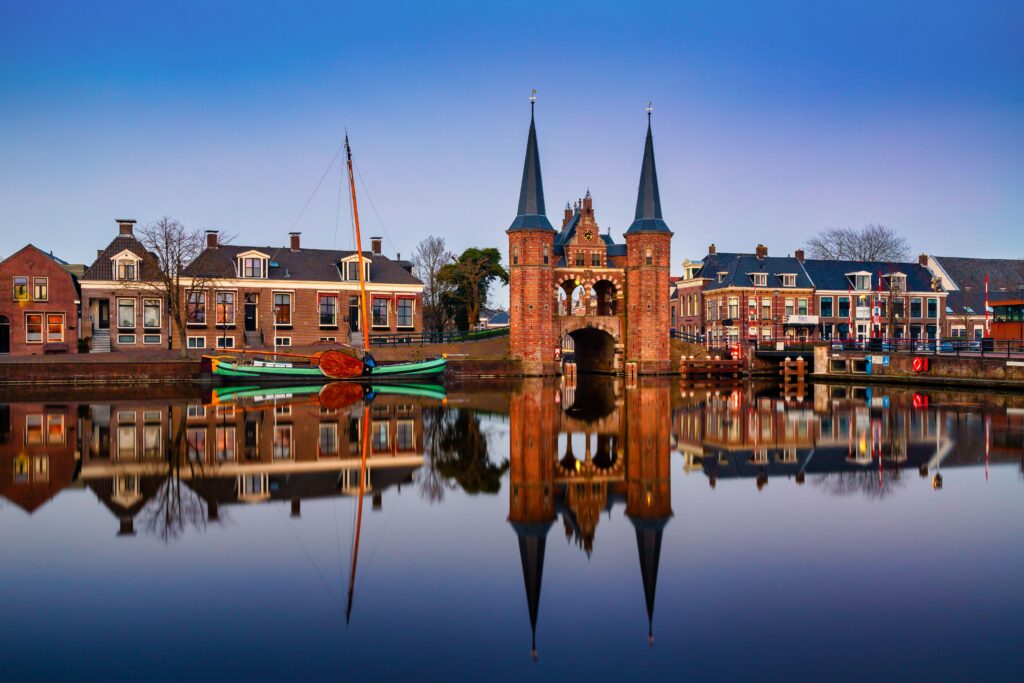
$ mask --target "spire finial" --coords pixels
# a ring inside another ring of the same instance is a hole
[[[535,103],[537,98],[536,97],[537,90],[532,88],[530,97],[531,109],[531,115],[533,114]]]
[[[650,124],[651,117],[653,110],[653,105],[652,101],[649,101],[645,111],[646,111],[648,117],[649,123]]]

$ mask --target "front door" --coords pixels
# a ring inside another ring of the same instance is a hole
[[[355,332],[359,331],[359,325],[360,311],[359,298],[355,297],[350,297],[349,310],[349,325],[350,331]]]
[[[7,318],[0,316],[0,354],[10,354],[10,324]]]
[[[253,332],[257,330],[257,320],[258,298],[258,294],[245,294],[244,328],[246,332]]]
[[[109,321],[110,323],[109,314],[110,314],[109,307],[109,300],[98,300],[98,329],[109,329]]]

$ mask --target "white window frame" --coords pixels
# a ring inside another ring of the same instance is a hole
[[[32,291],[31,289],[32,300],[36,302],[48,302],[49,300],[48,294],[49,290],[48,283],[48,277],[42,276],[32,277]],[[36,289],[39,285],[41,280],[45,296],[41,297],[36,297]]]
[[[25,333],[25,344],[43,344],[45,337],[45,327],[46,317],[44,313],[24,313]],[[29,319],[33,317],[38,317],[39,321],[39,337],[36,341],[29,338]]]
[[[214,325],[217,327],[233,327],[235,324],[237,306],[237,290],[225,289],[216,289],[214,293],[215,314]],[[231,298],[231,316],[230,320],[219,321],[220,302],[218,298],[222,295],[229,295]]]
[[[796,287],[796,274],[783,274],[780,276],[784,287]]]
[[[229,335],[222,336],[218,335],[215,339],[215,349],[231,349],[235,348],[235,336]]]
[[[162,329],[162,301],[158,298],[147,297],[142,299],[143,320],[142,325],[144,330],[158,330]],[[156,317],[157,322],[156,326],[150,326],[146,325],[146,312],[147,308],[153,308],[149,305],[155,303],[157,312]]]
[[[275,337],[275,345],[281,347],[290,347],[292,344],[292,337]]]
[[[66,331],[66,317],[64,313],[51,312],[44,315],[44,320],[45,326],[44,337],[45,343],[62,343],[65,341]],[[50,339],[50,317],[60,317],[60,335],[59,339]]]
[[[318,291],[316,295],[317,305],[317,318],[319,327],[336,327],[338,324],[339,311],[341,303],[341,297],[339,292],[323,291]],[[333,297],[335,301],[333,317],[333,322],[325,323],[321,317],[321,300],[326,297]]]
[[[767,287],[767,273],[752,273],[751,275],[754,286],[761,287]]]
[[[190,349],[206,349],[206,336],[187,336],[186,341],[186,347]]]
[[[398,296],[396,300],[396,325],[397,329],[415,329],[416,302],[416,298],[409,296]],[[410,321],[409,325],[402,325],[399,313],[399,306],[404,301],[409,301],[411,306]]]
[[[116,329],[121,330],[135,330],[137,326],[137,312],[137,298],[133,297],[118,297],[116,300],[116,309],[117,321]],[[132,311],[132,322],[131,326],[122,326],[121,321],[121,306],[122,302],[130,302]]]
[[[370,309],[371,317],[371,329],[390,329],[390,306],[391,296],[371,295],[371,305]],[[374,305],[378,300],[386,302],[385,309],[385,318],[383,324],[378,324],[375,319],[375,310]]]
[[[133,333],[128,333],[124,334],[117,334],[116,337],[117,337],[116,342],[119,345],[133,345],[137,343],[137,335]]]
[[[289,290],[273,290],[271,298],[272,308],[273,322],[275,326],[281,326],[290,327],[294,318],[294,312],[296,296],[294,292]],[[277,298],[279,295],[288,296],[288,320],[285,322],[278,322],[278,307]]]

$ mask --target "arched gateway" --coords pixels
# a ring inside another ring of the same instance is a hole
[[[625,244],[615,242],[608,230],[603,233],[596,221],[591,193],[566,206],[560,230],[555,231],[546,215],[532,100],[531,117],[517,216],[508,229],[510,276],[510,345],[512,357],[522,362],[524,375],[556,374],[559,370],[559,349],[569,348],[580,372],[623,373],[627,363],[635,363],[640,374],[667,373],[669,369],[669,310],[668,297],[671,232],[663,220],[654,157],[650,110],[634,220],[625,234]],[[567,336],[572,344],[563,344]]]

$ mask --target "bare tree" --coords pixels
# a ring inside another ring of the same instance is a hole
[[[860,228],[842,227],[828,228],[820,231],[807,240],[807,247],[811,258],[829,260],[880,261],[906,262],[910,259],[911,251],[908,241],[890,226],[873,223]]]
[[[214,277],[202,275],[210,270],[204,266],[214,253],[208,247],[202,230],[187,228],[177,220],[165,216],[138,229],[136,235],[153,260],[147,268],[145,263],[137,281],[129,284],[152,292],[164,301],[172,326],[176,327],[182,358],[187,356],[186,334],[189,317],[189,298],[185,290],[185,282],[189,291],[204,292],[214,283]],[[230,240],[224,237],[220,237],[222,244]],[[205,305],[212,302],[205,300],[203,313],[205,316]]]
[[[451,289],[451,285],[438,279],[440,269],[454,260],[454,255],[447,250],[444,238],[433,236],[429,236],[418,244],[412,258],[416,275],[424,284],[424,325],[427,330],[435,332],[442,332],[452,323],[447,309],[442,303],[442,299]]]

